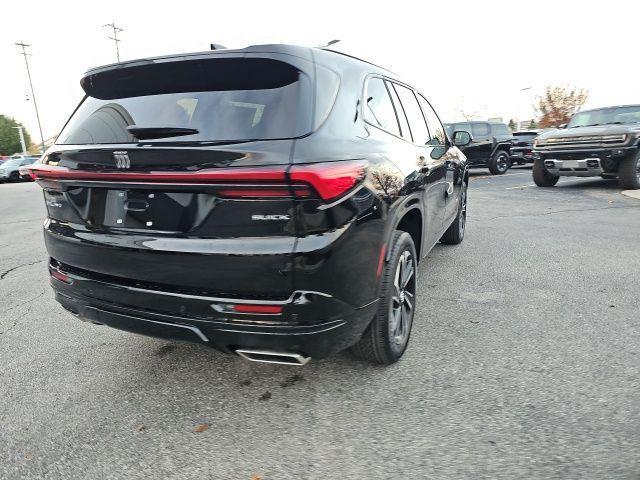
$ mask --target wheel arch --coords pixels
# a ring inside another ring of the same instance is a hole
[[[491,153],[490,158],[492,158],[499,150],[503,150],[508,154],[506,155],[510,155],[511,142],[508,142],[504,141],[502,142],[497,142],[494,146]]]
[[[391,248],[390,243],[396,230],[405,231],[412,237],[416,251],[418,262],[421,258],[421,254],[423,245],[424,229],[424,220],[422,210],[417,203],[405,209],[397,215],[387,239],[387,249],[385,257],[385,261],[389,261]]]

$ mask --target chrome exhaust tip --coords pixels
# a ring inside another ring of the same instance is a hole
[[[263,350],[243,349],[238,349],[234,351],[244,359],[254,362],[278,364],[301,366],[307,364],[311,359],[311,357],[307,357],[297,353],[279,352]]]

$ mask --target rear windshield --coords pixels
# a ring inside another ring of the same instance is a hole
[[[87,95],[59,136],[58,144],[106,144],[150,142],[133,136],[126,128],[134,125],[138,128],[188,128],[189,134],[179,135],[155,136],[152,142],[177,142],[265,140],[299,137],[311,132],[312,102],[310,80],[306,75],[287,63],[268,59],[246,59],[230,58],[201,61],[186,61],[147,65],[135,68],[126,68],[86,77],[82,83]]]

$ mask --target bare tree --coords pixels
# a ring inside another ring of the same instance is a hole
[[[376,185],[384,194],[385,198],[391,199],[397,197],[403,185],[402,180],[392,172],[380,169],[372,171],[372,177]]]
[[[573,114],[577,112],[587,100],[588,92],[582,89],[568,89],[561,87],[551,87],[546,87],[544,95],[538,100],[537,110],[541,116],[539,123],[539,128],[557,127],[568,122]]]

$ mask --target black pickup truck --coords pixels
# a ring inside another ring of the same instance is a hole
[[[511,167],[510,154],[511,143],[514,137],[506,124],[483,121],[467,121],[445,124],[445,127],[449,136],[455,131],[465,131],[471,134],[472,140],[470,144],[461,149],[467,158],[470,167],[487,167],[493,175],[498,175],[503,174]]]
[[[579,112],[574,115],[566,127],[541,134],[534,142],[534,155],[533,178],[536,185],[543,187],[555,186],[561,176],[567,176],[617,178],[621,187],[628,189],[640,189],[640,105],[626,105],[609,107]]]
[[[534,139],[538,136],[540,132],[536,130],[532,130],[528,131],[519,131],[513,133],[513,139],[510,151],[510,158],[511,164],[516,164],[523,165],[527,163],[533,163],[533,145]]]

